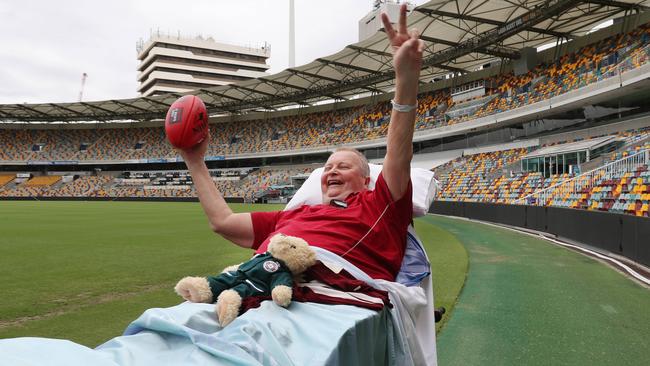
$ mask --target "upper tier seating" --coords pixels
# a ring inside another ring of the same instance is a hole
[[[482,80],[486,93],[471,100],[454,102],[449,88],[420,94],[416,130],[423,130],[470,121],[482,117],[502,112],[547,99],[646,64],[650,56],[650,25],[644,24],[629,33],[613,36],[570,53],[549,64],[541,64],[526,74],[517,76],[510,72]],[[218,156],[300,149],[321,146],[330,146],[376,139],[385,137],[391,110],[388,101],[340,110],[251,121],[214,124],[210,126],[212,142],[207,156]],[[166,141],[163,128],[136,127],[132,128],[53,129],[22,129],[0,130],[0,161],[59,160],[118,160],[175,158],[179,155]]]

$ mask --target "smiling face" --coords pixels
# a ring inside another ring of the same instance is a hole
[[[344,200],[350,193],[360,192],[366,190],[370,179],[361,159],[354,151],[342,150],[334,153],[330,156],[325,165],[321,179],[321,187],[323,198],[323,204],[329,204],[332,199]]]

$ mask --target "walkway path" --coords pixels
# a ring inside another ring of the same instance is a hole
[[[644,288],[602,263],[540,239],[508,230],[465,220],[434,216],[423,219],[453,234],[466,248],[469,254],[469,271],[466,282],[453,313],[438,339],[439,364],[443,366],[458,365],[648,365],[650,360],[650,289]]]

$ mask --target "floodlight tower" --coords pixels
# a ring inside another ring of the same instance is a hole
[[[294,0],[289,0],[289,58],[288,65],[290,68],[295,67],[295,13]]]
[[[84,72],[82,75],[81,82],[81,86],[79,94],[79,102],[83,101],[82,100],[85,84],[87,76],[88,76],[87,73]]]

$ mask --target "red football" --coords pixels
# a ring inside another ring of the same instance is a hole
[[[202,142],[206,137],[208,133],[208,114],[205,106],[203,102],[199,97],[192,95],[186,95],[176,100],[170,107],[166,116],[165,125],[165,132],[170,143],[175,147],[181,149],[188,149]]]

